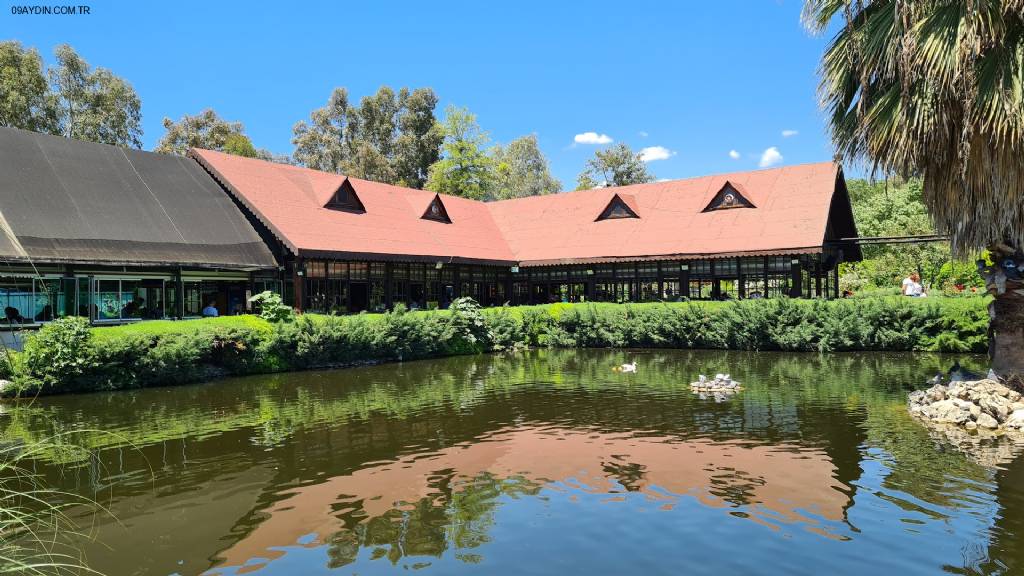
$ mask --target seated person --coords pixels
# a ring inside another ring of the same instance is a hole
[[[24,323],[25,319],[21,316],[20,311],[16,308],[8,305],[5,309],[5,317],[7,322],[12,324],[15,323]]]
[[[202,317],[219,317],[219,312],[215,304],[217,303],[214,301],[210,301],[206,307],[202,311]]]
[[[35,321],[49,321],[53,320],[52,307],[47,303],[42,309],[35,317]]]

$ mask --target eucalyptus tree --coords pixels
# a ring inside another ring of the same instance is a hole
[[[442,129],[444,137],[441,158],[430,166],[428,177],[425,188],[432,191],[479,200],[489,199],[493,196],[496,185],[495,161],[488,153],[488,145],[490,141],[488,134],[480,129],[475,116],[466,109],[450,106],[446,109]]]
[[[49,70],[49,75],[59,132],[69,138],[109,144],[141,148],[141,101],[130,84],[105,68],[93,68],[70,46],[65,44],[57,47],[55,51],[57,65]]]
[[[42,59],[36,49],[26,49],[18,41],[2,41],[0,45],[0,126],[21,128],[38,132],[53,133],[57,131],[58,122]]]
[[[1024,285],[1019,281],[1024,265],[1024,144],[1024,0],[807,0],[803,17],[810,29],[821,32],[834,25],[838,32],[826,48],[820,67],[822,104],[828,113],[832,139],[841,160],[864,163],[879,172],[923,179],[923,199],[939,232],[950,236],[953,253],[962,256],[986,248],[992,260],[978,264],[995,296],[990,308],[992,369],[1008,380],[1024,383]]]
[[[56,65],[46,70],[36,49],[25,49],[17,41],[0,42],[0,125],[59,135],[75,139],[141,148],[141,101],[130,84],[107,69],[92,67],[68,45],[58,46],[55,51]]]
[[[505,199],[557,193],[562,184],[550,174],[548,161],[540,149],[536,135],[528,135],[513,140],[506,146],[496,145],[491,153],[494,159],[497,180],[492,199]]]
[[[585,170],[578,176],[577,190],[597,187],[601,183],[611,186],[623,186],[633,184],[652,182],[655,178],[649,172],[640,154],[633,151],[625,144],[620,143],[603,150],[597,150],[592,158],[587,161]]]
[[[294,159],[301,164],[315,169],[419,188],[423,186],[430,165],[438,159],[442,135],[434,114],[438,99],[430,88],[411,90],[403,87],[397,94],[389,87],[383,86],[375,94],[361,98],[358,106],[350,104],[346,88],[335,88],[326,105],[313,111],[308,122],[300,121],[293,128]]]

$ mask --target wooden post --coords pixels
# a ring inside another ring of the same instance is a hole
[[[176,304],[176,314],[179,319],[184,318],[185,314],[185,302],[184,285],[182,277],[182,270],[180,267],[175,270],[174,280],[176,284],[176,288],[178,295],[178,300]],[[92,316],[91,305],[89,306],[90,316]]]
[[[767,298],[769,295],[769,260],[768,256],[763,256],[763,279],[762,294],[762,298]]]
[[[387,261],[385,263],[385,273],[384,277],[385,289],[385,310],[391,310],[393,306],[393,294],[392,271],[392,263]],[[408,274],[406,276],[408,279]]]
[[[304,269],[304,260],[301,258],[296,258],[293,263],[293,281],[294,303],[294,308],[301,313],[304,309],[303,303],[304,289],[303,281],[305,272]]]
[[[712,300],[719,300],[721,296],[720,283],[717,277],[716,272],[716,261],[713,259],[709,259],[710,270],[712,285],[712,291],[711,296]]]
[[[681,263],[680,268],[680,295],[689,300],[691,297],[689,281],[689,269],[690,261]],[[684,265],[687,269],[681,269]]]
[[[834,298],[838,299],[840,297],[839,280],[839,263],[837,262],[834,268]]]
[[[790,297],[797,298],[801,297],[803,292],[802,287],[802,278],[800,262],[800,258],[791,258],[791,278]]]

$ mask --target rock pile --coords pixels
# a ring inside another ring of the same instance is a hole
[[[699,380],[690,384],[691,390],[695,392],[704,393],[724,393],[729,394],[738,392],[742,390],[741,383],[731,379],[730,375],[726,374],[717,374],[714,379],[709,379],[704,375],[699,375]]]
[[[928,389],[912,392],[909,396],[909,408],[912,415],[936,423],[956,425],[968,430],[983,432],[1011,431],[1024,433],[1024,401],[1020,393],[994,380],[985,379],[976,381],[955,381],[948,384],[937,384]]]

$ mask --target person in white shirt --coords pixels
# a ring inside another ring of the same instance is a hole
[[[922,297],[924,293],[923,287],[920,283],[920,276],[916,273],[912,273],[909,277],[905,278],[902,283],[902,294],[906,296],[917,297]]]

